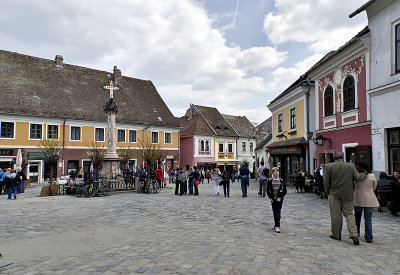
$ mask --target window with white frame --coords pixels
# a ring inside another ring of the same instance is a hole
[[[210,152],[210,149],[209,142],[207,139],[205,142],[205,150],[206,152]]]
[[[48,125],[47,128],[47,139],[58,139],[58,125]]]
[[[225,144],[221,143],[219,145],[219,153],[224,153],[224,145]]]
[[[73,141],[77,141],[81,140],[81,127],[71,126],[71,135],[70,140]]]
[[[104,141],[104,128],[95,128],[95,140],[96,142],[100,142]]]
[[[324,96],[324,115],[325,117],[333,115],[334,106],[332,105],[334,104],[333,99],[333,88],[330,86],[328,86],[325,91]]]
[[[205,150],[205,142],[206,141],[202,140],[200,142],[200,152],[204,152]]]
[[[278,133],[282,133],[283,131],[283,114],[281,113],[279,114],[278,115]]]
[[[158,137],[158,132],[152,132],[151,135],[151,143],[157,144],[158,142],[159,144]]]
[[[291,108],[290,111],[290,129],[292,130],[296,129],[296,108],[294,107],[295,108]]]
[[[41,139],[42,137],[42,124],[30,124],[30,139]]]
[[[351,110],[355,108],[355,82],[353,77],[351,76],[347,76],[344,82],[343,87],[343,112]]]
[[[12,122],[1,122],[1,135],[0,133],[1,138],[14,138],[14,123]]]
[[[228,153],[233,153],[233,145],[234,144],[230,143],[228,145]]]
[[[242,152],[246,152],[246,142],[242,142]]]
[[[117,142],[125,142],[125,130],[123,129],[118,129],[117,132]]]
[[[395,47],[395,73],[400,73],[400,23],[396,25],[395,26],[395,44],[394,49]]]
[[[165,133],[164,138],[164,143],[167,144],[171,144],[172,142],[172,140],[171,133]]]
[[[129,142],[132,143],[136,143],[137,141],[137,131],[135,130],[129,130]]]
[[[253,147],[253,142],[250,142],[250,152],[252,153],[254,148]]]

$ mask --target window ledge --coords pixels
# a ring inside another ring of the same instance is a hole
[[[350,110],[344,111],[343,110],[342,115],[351,114],[358,113],[359,109],[357,108],[355,108]]]
[[[288,134],[296,134],[297,133],[297,129],[293,129],[289,131]]]
[[[336,114],[334,112],[334,114],[327,116],[323,116],[323,119],[329,119],[336,118]]]
[[[282,137],[285,135],[283,134],[285,133],[281,132],[277,134],[276,137]]]

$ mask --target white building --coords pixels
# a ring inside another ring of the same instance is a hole
[[[384,171],[390,174],[396,169],[400,169],[400,1],[392,0],[371,0],[358,9],[349,16],[352,17],[366,10],[368,18],[368,26],[370,30],[370,72],[366,75],[369,80],[368,99],[367,103],[370,109],[372,124],[372,157],[373,169],[375,172]]]

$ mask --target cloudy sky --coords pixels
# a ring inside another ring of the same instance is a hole
[[[0,16],[0,49],[12,51],[52,60],[58,54],[63,55],[65,63],[109,71],[116,65],[121,69],[123,75],[152,81],[175,116],[182,116],[190,103],[216,107],[223,113],[247,116],[252,122],[261,122],[271,116],[266,105],[330,50],[336,49],[354,36],[367,25],[365,12],[349,20],[348,15],[368,0],[149,0],[56,0],[1,0]]]

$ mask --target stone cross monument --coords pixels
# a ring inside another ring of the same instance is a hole
[[[116,91],[120,88],[114,86],[113,81],[109,80],[109,85],[105,85],[103,88],[110,91],[110,97],[108,102],[103,107],[104,112],[107,114],[108,122],[107,147],[107,151],[104,158],[101,174],[107,176],[107,177],[119,175],[121,174],[120,165],[120,159],[116,151],[116,145],[115,122],[115,115],[118,111],[118,107],[113,100],[114,91]]]

